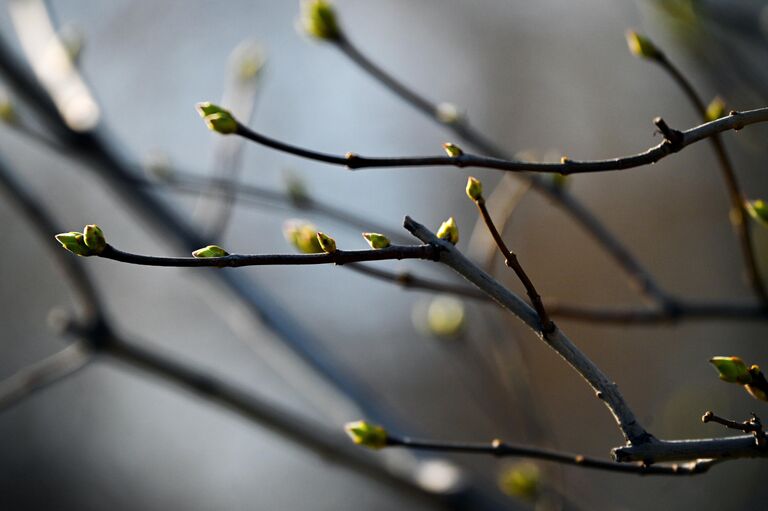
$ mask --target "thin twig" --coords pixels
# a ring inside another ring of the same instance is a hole
[[[411,449],[444,452],[491,455],[497,457],[522,457],[550,461],[561,464],[590,469],[641,475],[660,475],[671,476],[694,475],[705,473],[714,465],[713,460],[702,459],[683,464],[666,465],[653,465],[611,462],[578,454],[567,453],[521,445],[511,444],[497,440],[487,443],[460,443],[442,442],[387,435],[387,446],[399,446]]]
[[[728,116],[696,126],[685,131],[671,131],[676,135],[675,139],[666,138],[660,143],[640,153],[603,160],[578,160],[564,159],[559,163],[526,162],[479,156],[467,153],[457,156],[391,157],[367,157],[352,153],[341,155],[319,152],[286,143],[266,136],[254,131],[239,122],[235,133],[261,145],[283,152],[315,161],[347,167],[352,170],[368,168],[421,167],[449,166],[461,168],[472,167],[493,169],[514,172],[558,173],[565,175],[602,172],[631,169],[652,164],[688,146],[722,132],[741,129],[752,124],[768,122],[768,106],[743,112],[733,112]],[[654,121],[658,127],[660,119]]]
[[[505,258],[505,264],[514,271],[516,275],[523,285],[534,309],[535,309],[539,317],[541,330],[545,336],[556,328],[551,320],[536,288],[520,264],[516,254],[510,251],[503,240],[492,219],[486,207],[484,198],[481,197],[474,201],[477,206],[481,216],[497,246],[502,254]]]
[[[735,170],[719,135],[713,135],[709,140],[715,152],[727,189],[731,205],[731,213],[730,218],[739,240],[747,278],[755,294],[764,304],[768,305],[768,293],[762,278],[756,256],[749,221],[744,202],[745,198],[736,175]],[[654,59],[673,79],[693,106],[702,120],[707,121],[707,106],[692,84],[678,68],[667,57],[662,51],[658,50]]]
[[[109,245],[97,256],[125,263],[148,266],[173,267],[215,267],[219,268],[230,267],[279,265],[294,265],[343,264],[372,261],[412,259],[431,260],[436,260],[437,248],[429,244],[409,246],[391,246],[383,249],[347,251],[337,250],[330,253],[306,254],[267,254],[249,255],[233,254],[221,257],[196,258],[192,257],[163,257],[149,256],[124,252]]]

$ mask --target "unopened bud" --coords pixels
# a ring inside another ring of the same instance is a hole
[[[317,232],[316,236],[320,246],[324,252],[328,253],[332,253],[337,250],[336,243],[334,239],[322,232]]]
[[[304,0],[301,4],[301,13],[300,24],[304,31],[309,35],[316,38],[325,40],[336,41],[340,39],[342,34],[338,22],[336,13],[332,3],[325,0]]]
[[[468,179],[466,187],[466,193],[469,198],[474,201],[478,201],[482,199],[482,184],[479,180],[474,177],[470,176]]]
[[[710,362],[718,372],[719,379],[730,383],[749,384],[752,380],[752,376],[748,367],[741,358],[736,356],[726,357],[718,356],[710,359]]]
[[[745,201],[745,207],[748,213],[751,217],[759,222],[765,226],[768,226],[768,204],[763,200],[758,199],[753,201]]]
[[[380,426],[364,421],[349,422],[345,426],[345,431],[355,444],[373,449],[380,449],[387,446],[387,433],[385,429]]]
[[[66,233],[62,233],[55,235],[56,240],[67,250],[79,256],[89,256],[93,255],[93,252],[85,243],[83,234],[78,232],[70,232]]]
[[[658,58],[662,55],[660,51],[653,43],[650,39],[632,30],[628,30],[626,33],[626,38],[629,49],[632,54],[636,56],[650,59],[654,59]]]
[[[453,244],[457,244],[459,240],[459,233],[457,225],[454,218],[450,216],[450,218],[442,223],[436,234],[438,238],[446,240]]]
[[[318,240],[316,227],[310,223],[299,220],[289,220],[283,224],[283,232],[286,240],[301,252],[309,254],[314,253],[320,253],[324,252]]]
[[[368,233],[362,233],[362,235],[366,240],[372,249],[383,249],[389,247],[391,243],[389,239],[383,234],[367,232]]]
[[[107,244],[103,231],[98,225],[92,224],[85,226],[83,233],[83,240],[86,246],[95,254],[100,254],[105,249]]]
[[[711,101],[707,107],[706,112],[706,119],[709,121],[713,121],[722,117],[726,116],[726,104],[721,97],[717,96]]]
[[[192,252],[192,256],[195,258],[213,258],[224,257],[230,254],[220,247],[216,245],[210,245],[197,250]]]
[[[452,143],[443,143],[443,147],[447,155],[452,158],[455,158],[463,155],[462,149],[458,146]]]

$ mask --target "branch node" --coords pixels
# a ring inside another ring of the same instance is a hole
[[[671,153],[677,152],[683,148],[683,141],[684,137],[682,132],[670,128],[664,120],[660,117],[656,117],[653,121],[654,124],[663,136],[668,146]]]

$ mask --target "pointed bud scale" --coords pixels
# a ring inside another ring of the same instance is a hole
[[[462,149],[456,145],[452,143],[443,143],[443,147],[447,155],[452,158],[455,158],[463,155]]]
[[[94,224],[84,226],[83,237],[85,245],[92,250],[93,254],[100,254],[106,247],[107,243],[103,232],[101,228]]]
[[[713,357],[710,361],[718,372],[718,376],[722,380],[730,383],[747,384],[752,381],[752,376],[747,366],[740,357],[732,356],[730,357]]]
[[[763,200],[758,199],[753,201],[745,201],[745,207],[749,215],[754,219],[763,225],[768,227],[768,204]]]
[[[474,201],[478,201],[482,199],[482,183],[477,179],[471,176],[468,179],[466,187],[466,193],[469,198]]]
[[[55,235],[56,240],[67,250],[79,256],[89,256],[93,255],[92,250],[85,244],[83,234],[76,232],[70,232],[66,233],[62,233]]]
[[[345,427],[345,431],[355,444],[372,449],[380,449],[387,446],[387,433],[385,429],[380,426],[364,421],[346,423]]]
[[[334,253],[337,249],[335,240],[329,236],[321,232],[317,232],[317,239],[322,250],[327,253]]]
[[[304,0],[301,4],[301,13],[300,24],[304,31],[309,35],[316,38],[325,40],[336,41],[341,38],[341,31],[335,10],[332,4],[325,0]]]
[[[707,107],[706,112],[706,119],[709,121],[713,121],[722,117],[726,116],[726,105],[723,99],[718,96],[711,101]]]
[[[216,114],[227,114],[232,115],[229,111],[217,105],[210,102],[201,102],[194,105],[197,111],[201,118],[205,118],[209,115]]]
[[[446,240],[453,244],[457,244],[459,240],[459,233],[457,225],[454,218],[450,216],[450,218],[442,223],[436,234],[438,238]]]
[[[302,253],[323,253],[324,251],[320,245],[317,236],[317,229],[310,223],[300,220],[289,220],[284,223],[283,228],[283,233],[286,240]]]
[[[636,56],[651,59],[655,59],[660,57],[661,53],[651,40],[644,36],[634,31],[630,30],[626,32],[626,38],[629,49],[632,54]]]
[[[217,113],[215,114],[207,115],[204,120],[209,129],[218,133],[226,135],[236,133],[238,125],[236,120],[228,113]]]
[[[748,393],[758,400],[768,401],[768,380],[766,380],[765,376],[757,365],[752,365],[749,369],[749,371],[752,381],[744,386]]]
[[[368,232],[366,233],[362,233],[362,235],[366,240],[372,249],[383,249],[389,247],[391,243],[389,239],[385,236],[381,234],[377,233],[372,233]]]
[[[215,245],[210,245],[197,250],[191,253],[194,258],[214,258],[225,257],[230,254],[220,247]]]

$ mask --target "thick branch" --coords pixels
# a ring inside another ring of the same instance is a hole
[[[343,166],[350,169],[375,168],[442,166],[487,168],[513,172],[559,173],[564,175],[601,172],[630,169],[655,163],[667,156],[697,142],[729,130],[739,130],[748,125],[768,122],[768,106],[758,109],[741,112],[733,112],[728,116],[692,128],[682,132],[674,131],[678,135],[673,141],[668,138],[643,152],[637,154],[602,160],[575,160],[565,159],[560,163],[547,163],[515,161],[474,155],[467,153],[455,157],[445,156],[405,157],[366,157],[351,153],[344,156],[314,151],[273,139],[256,132],[241,124],[237,125],[237,134],[257,143],[286,153],[316,161]]]
[[[423,242],[437,245],[442,248],[439,254],[439,262],[447,265],[490,296],[503,307],[510,311],[532,329],[554,350],[572,366],[590,385],[604,402],[614,416],[619,427],[627,440],[634,444],[639,444],[650,441],[653,437],[640,425],[615,384],[582,352],[574,345],[560,329],[556,328],[545,336],[541,333],[538,313],[520,298],[502,286],[498,282],[467,259],[451,244],[439,239],[425,227],[406,216],[404,225],[406,229]]]
[[[688,460],[699,458],[710,458],[719,459],[768,457],[768,449],[764,446],[758,446],[753,435],[710,439],[679,440],[673,441],[659,440],[648,443],[615,448],[612,452],[614,459],[619,462],[626,462],[641,461],[647,463]]]

